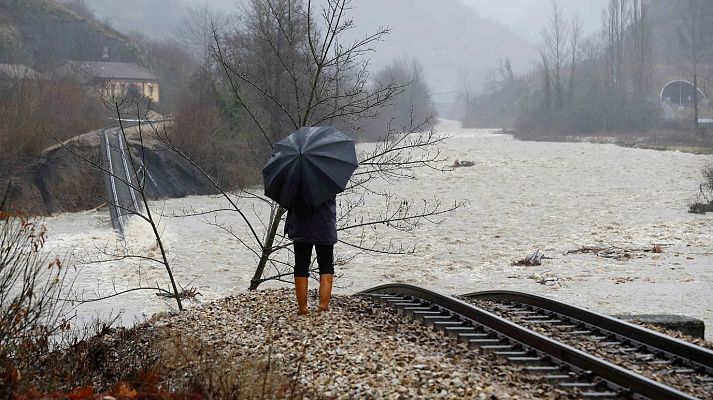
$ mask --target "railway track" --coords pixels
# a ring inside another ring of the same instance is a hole
[[[483,353],[505,358],[509,363],[520,366],[523,373],[538,374],[545,381],[560,388],[571,389],[578,397],[588,399],[699,399],[712,398],[707,385],[710,351],[664,335],[598,314],[535,296],[530,298],[526,295],[514,292],[489,292],[468,294],[459,299],[410,285],[390,284],[376,287],[360,293],[421,321]],[[627,349],[621,354],[645,356],[627,358],[626,362],[579,344],[588,334],[599,349]],[[663,375],[651,374],[651,366],[673,370],[675,376],[697,377],[676,386]],[[571,336],[554,334],[549,329],[570,330]]]
[[[509,291],[487,291],[462,295],[463,299],[491,312],[514,321],[524,326],[626,368],[635,370],[641,374],[655,380],[701,398],[713,398],[713,351],[659,333],[621,320],[539,296]]]
[[[138,201],[135,186],[138,180],[127,158],[128,149],[119,128],[107,128],[99,131],[102,148],[101,155],[103,164],[108,172],[105,176],[105,185],[112,223],[113,227],[123,236],[126,220],[129,216],[141,211],[141,207]]]
[[[142,212],[142,205],[137,193],[137,188],[143,188],[146,178],[157,189],[158,185],[140,158],[132,160],[138,165],[133,165],[128,154],[129,148],[122,131],[122,127],[120,125],[98,130],[101,142],[101,153],[102,164],[106,170],[104,174],[105,182],[106,198],[109,205],[112,224],[119,234],[123,237],[126,221],[129,216]],[[131,119],[122,119],[124,130],[145,124],[150,124],[171,122],[170,117],[157,120]],[[120,119],[110,118],[118,123]]]

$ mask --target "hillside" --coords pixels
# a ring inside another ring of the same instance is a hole
[[[23,63],[41,71],[52,69],[69,59],[100,60],[106,47],[109,51],[110,60],[140,62],[140,50],[130,39],[118,32],[98,22],[84,18],[50,0],[0,0],[0,63]]]
[[[87,2],[93,12],[102,19],[110,18],[114,27],[123,32],[137,32],[156,39],[162,39],[175,38],[177,25],[189,14],[189,7],[207,4],[211,7],[223,11],[234,11],[239,0],[209,0],[204,1],[170,0],[93,0]],[[156,18],[157,14],[161,18]]]
[[[360,36],[372,33],[381,26],[387,26],[393,29],[385,41],[376,46],[372,58],[371,67],[376,70],[390,63],[396,58],[415,57],[422,64],[429,84],[435,93],[451,92],[462,88],[462,77],[467,76],[476,90],[480,88],[488,77],[488,72],[496,66],[499,59],[506,56],[510,58],[516,72],[525,72],[536,57],[536,50],[532,44],[519,36],[506,26],[489,19],[484,18],[460,0],[391,0],[387,1],[371,0],[352,1],[350,14],[354,17],[356,28],[351,34]],[[116,25],[127,31],[137,31],[153,37],[175,37],[176,27],[185,16],[189,7],[205,3],[198,0],[127,0],[123,2],[108,0],[96,0],[91,2],[92,10],[101,17],[111,16]],[[209,2],[210,6],[222,12],[235,11],[239,0],[216,0]],[[161,13],[162,19],[156,22],[152,16]],[[318,6],[323,1],[315,1]]]

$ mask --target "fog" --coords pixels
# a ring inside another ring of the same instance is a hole
[[[467,398],[507,397],[512,388],[511,398],[570,398],[585,390],[609,398],[629,383],[610,381],[603,373],[557,377],[562,353],[532,355],[522,337],[506,365],[498,360],[496,375],[487,358],[466,355],[467,347],[512,348],[492,335],[503,322],[481,329],[455,314],[429,311],[412,315],[466,342],[461,350],[447,349],[434,329],[423,330],[353,294],[387,283],[407,284],[454,295],[483,290],[506,290],[534,294],[638,322],[658,320],[660,326],[710,341],[713,310],[713,0],[0,0],[0,375],[13,378],[0,391],[24,398],[77,387],[71,398],[132,394],[182,397],[231,398],[230,394],[285,396],[288,388],[297,396]],[[508,307],[480,300],[476,304],[539,334],[534,344],[546,337],[617,365],[616,377],[629,370],[659,385],[646,393],[684,392],[692,398],[709,398],[713,390],[713,370],[686,356],[706,353],[655,337],[650,344],[628,324],[619,332],[583,317],[518,305],[508,294]],[[410,296],[380,299],[394,307],[418,306],[417,289],[389,285],[373,290]],[[523,365],[544,366],[559,386],[519,376]],[[309,278],[302,274],[301,241],[319,250]],[[459,362],[465,372],[452,372],[434,355]],[[111,330],[110,326],[147,320],[135,329]],[[366,332],[379,346],[349,340]],[[426,295],[423,304],[440,307],[437,296]],[[306,381],[318,390],[300,390]],[[269,379],[278,392],[266,392]],[[442,379],[446,388],[430,391]],[[13,391],[31,387],[33,395]],[[382,346],[385,332],[393,345]]]
[[[497,1],[475,0],[463,0],[464,4],[476,11],[482,17],[494,20],[507,26],[522,37],[538,39],[542,28],[542,23],[548,18],[549,6],[547,0],[503,0]],[[602,8],[607,4],[606,0],[572,0],[560,2],[562,7],[566,14],[578,14],[582,20],[583,30],[585,34],[595,33],[600,29]],[[547,2],[547,7],[543,6]]]
[[[427,81],[432,89],[436,103],[451,103],[455,98],[455,93],[467,84],[476,91],[482,88],[498,61],[508,56],[516,73],[523,73],[530,69],[537,56],[537,48],[542,24],[547,20],[548,7],[543,7],[544,0],[506,0],[497,2],[482,0],[393,0],[386,2],[374,0],[360,0],[352,3],[354,17],[356,24],[355,34],[362,35],[375,31],[380,25],[392,28],[390,36],[380,44],[373,55],[371,64],[376,70],[398,58],[416,58],[423,66]],[[175,37],[177,25],[187,16],[191,7],[207,6],[227,13],[237,10],[242,0],[128,0],[120,3],[112,0],[87,0],[87,5],[91,7],[99,17],[121,31],[138,32],[151,37],[164,39]],[[582,17],[584,35],[598,31],[601,19],[601,11],[606,0],[562,1],[563,11],[569,15],[577,13]]]
[[[109,0],[88,0],[87,4],[100,16],[111,19],[118,27],[136,31],[158,38],[165,38],[173,35],[177,16],[186,16],[187,8],[206,5],[222,11],[233,11],[243,0],[130,0],[120,3]],[[479,16],[507,26],[523,38],[531,38],[539,35],[542,23],[546,18],[548,8],[541,6],[545,0],[504,0],[495,2],[486,0],[446,0],[431,3],[437,6],[449,3],[461,3],[476,12]],[[585,33],[597,31],[601,20],[601,11],[607,0],[578,0],[563,2],[562,7],[568,13],[577,13],[581,16]],[[370,4],[366,0],[354,4],[355,8],[368,8],[369,13],[390,18],[383,10],[383,3]],[[146,19],[151,17],[145,11],[161,8],[169,13],[162,13],[162,20],[146,24]],[[129,10],[122,12],[115,12],[120,9]],[[125,8],[128,3],[131,7]]]

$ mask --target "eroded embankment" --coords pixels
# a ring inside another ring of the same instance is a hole
[[[102,165],[100,131],[95,131],[75,137],[61,145],[50,147],[37,158],[26,162],[25,166],[8,178],[0,180],[0,190],[4,193],[10,180],[10,187],[7,204],[11,207],[36,215],[48,215],[63,212],[75,212],[93,209],[103,205],[108,201],[101,172],[90,164]],[[207,180],[189,164],[154,138],[144,137],[143,150],[140,142],[129,133],[128,142],[137,163],[137,171],[143,163],[139,161],[144,159],[150,176],[146,183],[146,192],[149,199],[176,198],[191,195],[213,194],[214,190]]]

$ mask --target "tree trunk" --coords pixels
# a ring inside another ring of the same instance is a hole
[[[701,131],[699,125],[699,119],[698,96],[698,89],[697,70],[697,66],[694,60],[693,67],[693,84],[694,92],[693,96],[694,106],[694,125],[697,135],[701,135]]]
[[[270,222],[270,226],[268,234],[262,248],[261,256],[257,267],[250,283],[249,290],[256,290],[261,283],[263,282],[262,277],[264,270],[270,257],[273,252],[273,245],[282,217],[286,211],[284,208],[280,207]]]

